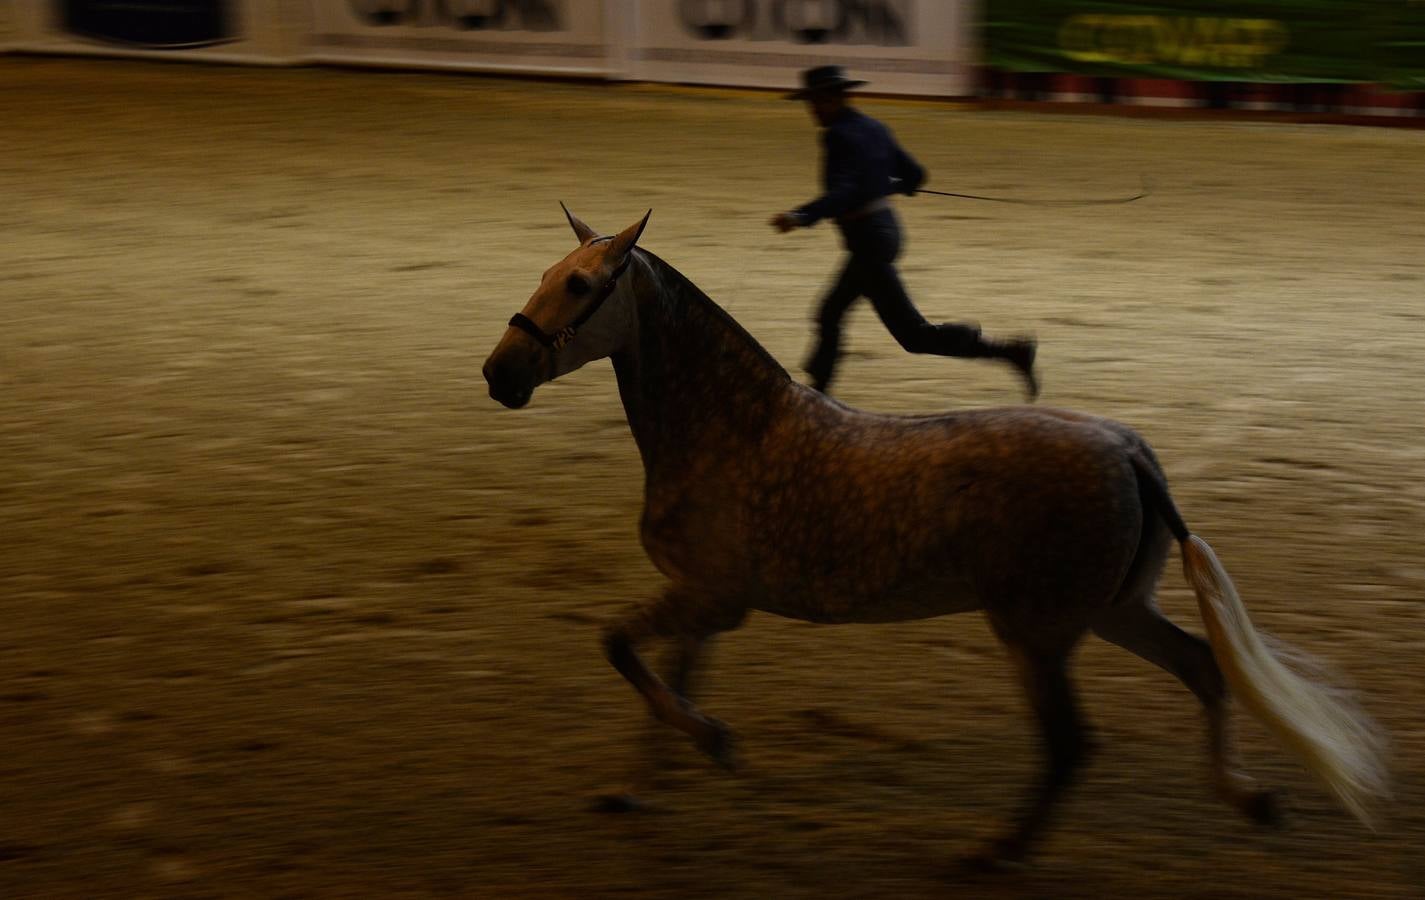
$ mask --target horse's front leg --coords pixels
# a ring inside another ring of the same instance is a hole
[[[657,718],[650,718],[640,747],[641,752],[636,760],[626,788],[618,792],[600,795],[595,801],[595,809],[606,812],[621,812],[645,809],[644,795],[664,786],[663,778],[668,772],[674,736]],[[695,676],[705,659],[708,641],[699,637],[684,637],[674,642],[665,673],[666,683],[676,696],[692,701]]]
[[[654,717],[688,734],[702,751],[723,767],[731,769],[733,765],[731,732],[724,723],[699,711],[685,695],[704,642],[714,634],[734,628],[745,618],[746,607],[713,595],[673,586],[658,601],[641,607],[607,629],[604,639],[605,653],[610,662],[646,700]],[[651,636],[677,641],[679,652],[672,671],[672,688],[651,671],[636,651],[636,645]]]

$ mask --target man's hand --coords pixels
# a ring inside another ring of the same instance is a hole
[[[890,178],[892,191],[902,194],[909,197],[914,196],[917,192],[920,182],[897,177]]]
[[[770,224],[780,233],[786,233],[800,226],[795,214],[784,212],[776,215],[770,220]]]

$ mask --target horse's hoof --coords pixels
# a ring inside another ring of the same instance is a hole
[[[978,874],[996,874],[1001,875],[1022,872],[1028,868],[1027,863],[1022,859],[1002,856],[990,850],[986,850],[970,854],[963,858],[963,865],[968,871]]]
[[[630,792],[601,794],[590,801],[590,809],[595,812],[604,813],[618,813],[643,812],[649,809],[648,805]]]
[[[724,723],[716,719],[708,718],[705,727],[696,739],[697,748],[722,768],[730,772],[735,771],[736,765],[734,750],[735,738],[730,728]]]
[[[1252,821],[1262,826],[1275,829],[1283,828],[1286,823],[1286,814],[1281,795],[1275,790],[1262,790],[1252,793],[1243,804],[1243,810]]]
[[[1016,839],[1000,838],[989,842],[979,850],[963,857],[962,862],[965,868],[975,873],[998,874],[1024,871],[1028,867],[1023,846]]]

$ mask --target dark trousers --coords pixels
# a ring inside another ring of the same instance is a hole
[[[900,228],[893,211],[886,208],[862,219],[839,224],[849,255],[837,280],[822,302],[818,314],[818,344],[806,366],[818,389],[823,390],[829,385],[840,353],[842,319],[851,305],[862,296],[869,297],[878,316],[899,344],[909,352],[961,357],[981,357],[992,355],[992,348],[983,341],[978,326],[962,324],[932,324],[921,315],[905,291],[894,264],[901,248]]]

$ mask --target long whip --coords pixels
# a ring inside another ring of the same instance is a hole
[[[1064,206],[1107,205],[1128,203],[1148,196],[1152,193],[1151,186],[1145,177],[1142,183],[1142,189],[1136,194],[1124,197],[1089,199],[1064,199],[1042,200],[1000,197],[940,191],[928,189],[917,189],[915,193],[926,194],[966,199],[1027,205],[1046,206]]]

